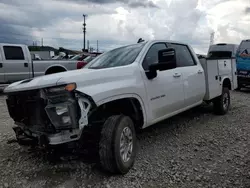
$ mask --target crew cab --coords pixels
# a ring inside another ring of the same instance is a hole
[[[10,116],[15,122],[14,130],[18,141],[25,137],[31,139],[40,146],[55,147],[62,145],[75,144],[77,148],[84,144],[90,145],[96,152],[103,168],[110,172],[123,174],[127,173],[134,163],[136,155],[136,134],[137,130],[145,128],[158,122],[206,102],[213,102],[215,113],[222,115],[226,114],[230,105],[230,89],[234,89],[234,79],[238,78],[233,76],[233,66],[228,73],[228,68],[224,71],[224,66],[220,67],[217,61],[202,59],[201,63],[191,47],[184,43],[162,40],[152,40],[122,47],[106,52],[97,57],[82,69],[20,81],[9,85],[4,91],[8,96],[6,100]]]
[[[62,72],[64,71],[77,69],[77,64],[81,64],[82,62],[71,60],[37,60],[39,61],[32,60],[29,49],[28,49],[27,45],[17,44],[10,44],[0,43],[0,84],[8,84],[25,79],[29,79],[35,77],[55,73]]]

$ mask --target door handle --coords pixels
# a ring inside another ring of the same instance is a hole
[[[200,70],[199,69],[198,74],[202,74],[203,72],[204,71]]]
[[[177,78],[181,76],[181,74],[177,73],[176,73],[172,76],[176,78]]]
[[[24,63],[24,67],[28,67],[28,63]]]
[[[1,64],[0,62],[0,68],[4,67],[3,66],[2,62]]]

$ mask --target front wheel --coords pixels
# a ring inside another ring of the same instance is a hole
[[[115,115],[108,118],[104,124],[101,132],[101,136],[99,146],[99,151],[100,161],[103,168],[108,171],[112,173],[126,174],[132,167],[134,163],[136,154],[136,135],[135,131],[134,124],[130,117],[122,115]]]
[[[216,114],[221,115],[225,115],[228,111],[230,107],[230,93],[228,88],[223,88],[222,93],[219,97],[215,98],[213,102],[214,108],[215,115]]]

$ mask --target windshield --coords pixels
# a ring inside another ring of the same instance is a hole
[[[250,41],[242,41],[239,47],[238,55],[242,58],[249,58],[250,56]]]
[[[250,41],[242,41],[239,47],[241,49],[250,49]]]
[[[107,52],[99,56],[93,60],[92,59],[91,63],[87,65],[89,66],[85,66],[85,68],[95,69],[108,68],[122,66],[128,65],[134,62],[136,58],[142,49],[144,47],[145,43],[139,43],[137,44],[131,45],[118,48],[115,49]]]

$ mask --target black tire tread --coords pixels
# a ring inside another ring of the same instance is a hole
[[[214,99],[213,103],[214,107],[214,113],[218,115],[224,115],[228,112],[223,109],[223,104],[222,97],[224,93],[229,93],[229,99],[230,101],[230,97],[229,88],[224,87],[222,90],[222,95]]]
[[[122,115],[116,115],[109,117],[104,124],[101,132],[101,136],[99,148],[100,162],[103,168],[108,171],[113,173],[117,172],[117,169],[114,163],[115,158],[114,160],[113,147],[113,136],[116,125],[122,117]]]

